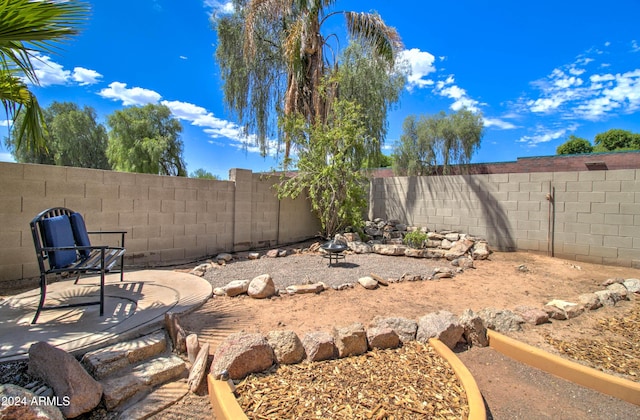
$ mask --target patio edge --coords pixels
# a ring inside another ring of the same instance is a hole
[[[577,384],[640,406],[640,383],[604,373],[598,370],[568,360],[521,342],[492,330],[488,330],[489,346],[504,355],[523,363]]]

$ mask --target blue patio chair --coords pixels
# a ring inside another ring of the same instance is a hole
[[[100,304],[100,316],[104,316],[104,296],[105,274],[111,271],[115,264],[119,262],[120,268],[120,281],[123,281],[125,248],[124,244],[126,231],[106,231],[88,232],[82,215],[69,209],[61,207],[54,207],[46,210],[38,214],[30,223],[35,248],[40,272],[40,301],[31,324],[35,324],[42,310],[63,308]],[[53,306],[45,306],[47,283],[47,276],[51,274],[61,274],[70,273],[77,275],[74,284],[78,282],[81,275],[88,273],[100,273],[100,297],[98,301],[75,303]],[[91,244],[89,234],[115,234],[120,235],[120,246],[116,247],[103,245],[97,246]]]

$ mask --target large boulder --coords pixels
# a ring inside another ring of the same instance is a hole
[[[37,403],[39,396],[30,391],[13,384],[4,384],[0,386],[0,395],[2,399],[0,406],[0,419],[4,419],[9,420],[13,419],[20,420],[65,420],[60,410],[56,405],[42,404]],[[61,406],[65,404],[64,397],[58,399]]]
[[[252,279],[247,290],[247,294],[253,298],[260,299],[268,298],[274,296],[276,293],[276,289],[275,284],[272,278],[269,274],[263,274]]]
[[[282,364],[295,364],[301,362],[305,356],[305,349],[300,339],[294,331],[286,330],[280,331],[272,331],[267,334],[266,338],[268,343],[273,349],[277,363]]]
[[[466,309],[459,318],[459,324],[464,328],[463,335],[468,345],[480,347],[485,347],[489,345],[489,342],[487,334],[487,330],[481,318],[470,309]]]
[[[366,332],[368,345],[369,349],[391,349],[399,347],[400,343],[400,340],[398,335],[395,331],[388,327],[369,327]]]
[[[260,372],[265,370],[272,366],[275,360],[275,355],[273,350],[267,341],[261,334],[240,332],[229,335],[218,347],[216,350],[213,363],[211,367],[211,373],[216,377],[221,376],[222,372],[226,371],[230,379],[241,379],[251,373]]]
[[[522,329],[521,325],[526,321],[522,317],[509,310],[492,308],[484,308],[477,313],[482,318],[485,327],[500,332],[520,331]]]
[[[225,286],[223,288],[228,296],[233,297],[237,296],[241,294],[247,293],[250,284],[250,280],[234,280],[229,283]]]
[[[408,247],[403,245],[383,244],[374,244],[372,247],[373,252],[381,255],[392,256],[400,256],[405,255],[405,252]]]
[[[454,242],[452,246],[445,254],[445,258],[451,261],[464,255],[474,244],[474,242],[466,238]]]
[[[354,355],[359,355],[365,353],[368,348],[366,334],[364,327],[361,323],[355,323],[348,326],[333,329],[333,333],[336,347],[338,352],[338,357],[342,358]]]
[[[308,361],[320,361],[334,359],[337,354],[334,337],[329,333],[321,331],[306,333],[302,341],[307,357]]]
[[[377,316],[370,322],[370,327],[385,328],[389,328],[397,334],[402,343],[406,343],[415,340],[418,327],[418,325],[416,321],[410,319],[399,317],[383,317]]]
[[[418,327],[416,337],[417,341],[425,343],[431,338],[437,338],[450,348],[453,349],[463,336],[464,328],[459,322],[458,318],[453,314],[447,311],[439,311],[439,312],[427,314],[418,320]]]
[[[37,342],[29,348],[29,357],[28,370],[31,375],[41,378],[53,388],[55,395],[60,398],[68,398],[68,404],[63,404],[60,408],[63,415],[67,418],[73,418],[92,410],[100,403],[104,389],[101,384],[92,378],[75,357],[63,350],[44,342]]]

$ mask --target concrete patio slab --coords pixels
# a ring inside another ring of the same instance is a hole
[[[212,294],[212,285],[203,279],[186,273],[157,270],[125,272],[125,280],[120,282],[118,273],[106,276],[104,316],[99,317],[99,306],[95,305],[42,311],[36,325],[30,325],[39,300],[39,289],[13,296],[0,302],[0,362],[27,358],[29,348],[34,342],[43,341],[74,354],[79,354],[117,342],[127,340],[158,328],[162,323],[166,312],[186,313],[204,303]],[[48,285],[46,305],[80,302],[84,300],[96,300],[99,293],[99,277],[83,277],[76,286],[71,279]]]

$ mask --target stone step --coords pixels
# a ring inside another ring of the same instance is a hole
[[[174,355],[168,355],[166,356],[158,356],[121,371],[114,375],[99,381],[103,386],[103,399],[107,410],[112,410],[124,408],[138,401],[148,394],[156,387],[165,383],[186,377],[188,371],[185,362],[180,358]]]
[[[146,419],[160,412],[170,406],[174,404],[185,396],[189,391],[186,381],[181,380],[164,384],[151,392],[142,399],[123,411],[120,415],[118,419],[135,420],[141,420]]]
[[[164,330],[160,330],[148,335],[129,341],[114,344],[85,354],[82,359],[82,363],[87,371],[97,380],[104,379],[118,371],[129,367],[139,362],[157,355],[165,351],[167,347],[167,340]]]

